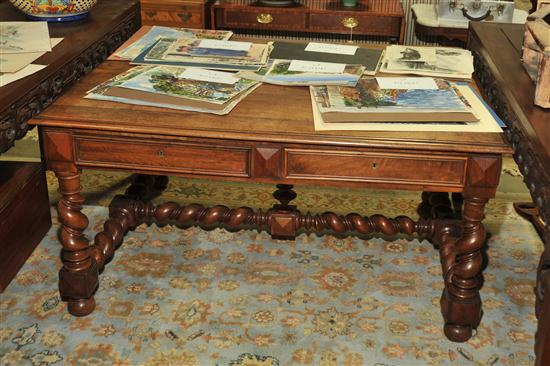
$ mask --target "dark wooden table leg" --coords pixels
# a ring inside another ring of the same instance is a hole
[[[93,295],[98,285],[98,269],[95,259],[90,255],[89,244],[83,233],[88,224],[88,219],[81,211],[84,199],[80,192],[80,171],[74,166],[65,166],[64,170],[54,170],[59,182],[60,192],[62,196],[57,206],[61,226],[60,235],[60,241],[63,247],[62,255],[63,266],[59,273],[59,290],[62,299],[68,302],[68,311],[74,316],[84,316],[92,312],[96,306]]]
[[[464,203],[463,218],[459,228],[460,237],[454,241],[450,235],[440,245],[440,253],[445,283],[445,287],[441,299],[441,310],[445,321],[444,332],[449,339],[456,342],[463,342],[468,340],[472,335],[473,330],[479,325],[481,318],[481,302],[479,291],[482,281],[483,257],[482,250],[485,244],[486,236],[485,228],[481,222],[484,217],[484,207],[488,200],[483,198],[464,196]]]
[[[134,199],[138,199],[145,202],[150,200],[158,196],[167,188],[168,180],[167,176],[156,175],[134,174],[132,177],[132,182],[130,186],[125,190],[125,195]]]

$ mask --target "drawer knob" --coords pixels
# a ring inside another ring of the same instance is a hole
[[[347,28],[352,29],[358,26],[359,24],[358,20],[356,18],[352,17],[347,17],[342,20],[342,25]]]
[[[191,13],[178,13],[177,15],[181,20],[183,22],[187,22],[191,19],[192,15]]]
[[[256,18],[257,22],[263,24],[267,24],[271,23],[274,19],[271,14],[265,13],[259,13]]]

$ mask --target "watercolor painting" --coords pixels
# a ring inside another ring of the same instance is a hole
[[[11,25],[5,26],[0,26],[0,50],[7,52],[12,51],[20,51],[24,49],[17,44],[20,42],[20,37],[19,27]]]
[[[174,39],[183,38],[213,39],[220,40],[227,40],[232,36],[233,32],[229,31],[211,30],[180,28],[174,28],[159,26],[153,26],[144,36],[127,48],[118,53],[118,56],[130,60],[137,56],[147,48],[154,44],[158,40],[162,38],[170,38]]]
[[[445,111],[462,111],[467,112],[471,108],[457,90],[448,81],[441,79],[435,79],[438,89],[429,90],[407,89],[409,90],[386,89],[380,89],[375,78],[361,78],[355,87],[339,87],[335,86],[326,88],[326,93],[319,93],[319,96],[324,96],[325,100],[320,104],[325,108],[350,111],[350,110],[365,111],[372,109],[378,112],[385,110],[392,112],[396,112],[416,110],[440,112]]]
[[[4,54],[47,51],[51,51],[51,44],[50,42],[48,26],[46,22],[0,22],[0,52]]]
[[[365,69],[364,65],[346,65],[343,73],[317,73],[298,71],[289,71],[291,61],[287,60],[271,60],[268,65],[255,72],[240,72],[238,75],[245,78],[278,85],[293,85],[297,86],[320,85],[342,85],[355,86]]]
[[[118,86],[153,93],[157,93],[189,99],[200,100],[221,104],[230,100],[244,91],[257,84],[256,81],[241,79],[234,84],[228,84],[200,81],[182,78],[180,76],[185,70],[185,68],[177,67],[165,67],[159,66],[134,75],[131,79],[127,80]]]

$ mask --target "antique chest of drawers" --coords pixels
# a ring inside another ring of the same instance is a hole
[[[392,42],[403,43],[405,20],[402,6],[399,0],[382,0],[360,1],[356,7],[344,7],[338,2],[323,0],[300,0],[298,6],[288,7],[270,7],[258,6],[256,2],[247,0],[216,0],[211,7],[211,27],[217,29],[227,29],[237,31],[243,31],[248,34],[270,34],[270,32],[287,32],[302,33],[309,36],[314,33],[357,36],[381,36]]]
[[[207,0],[141,0],[141,16],[143,25],[156,25],[180,27],[193,28],[204,28],[207,26],[205,17]]]

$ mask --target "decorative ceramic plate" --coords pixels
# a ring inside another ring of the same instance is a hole
[[[82,19],[88,15],[88,11],[97,3],[97,0],[10,0],[11,3],[26,14],[31,19],[35,20],[58,21],[66,21]]]

